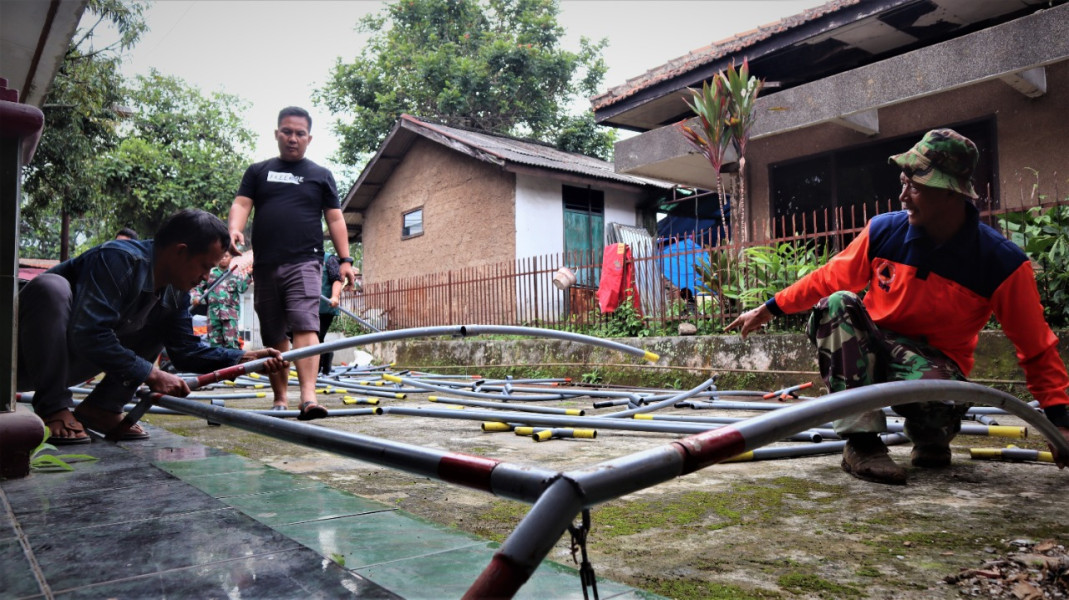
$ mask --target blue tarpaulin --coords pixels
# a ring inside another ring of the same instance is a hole
[[[667,215],[657,223],[658,234],[660,245],[662,273],[673,285],[682,290],[687,288],[694,294],[699,294],[698,285],[701,281],[695,266],[706,257],[706,253],[701,251],[701,246],[694,239],[709,243],[713,243],[726,238],[730,230],[730,206],[727,206],[728,226],[724,225],[718,198],[716,194],[677,202],[667,209]]]
[[[688,289],[697,295],[698,291],[698,283],[701,281],[694,266],[704,257],[705,253],[701,251],[701,247],[688,237],[663,246],[660,260],[662,272],[674,286],[680,289]]]

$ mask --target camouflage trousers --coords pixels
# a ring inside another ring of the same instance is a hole
[[[237,319],[220,319],[210,314],[208,322],[208,328],[206,340],[208,344],[218,347],[236,349],[240,349],[240,337]]]
[[[806,333],[817,349],[819,370],[830,393],[890,381],[929,379],[966,381],[959,367],[940,351],[924,342],[881,329],[874,323],[858,295],[848,292],[838,292],[819,301],[812,312]],[[893,410],[906,418],[906,433],[914,442],[948,440],[960,430],[961,420],[969,406],[940,402],[920,402],[896,406]],[[869,432],[879,433],[886,430],[886,417],[882,411],[870,411],[834,421],[835,431],[841,435]]]

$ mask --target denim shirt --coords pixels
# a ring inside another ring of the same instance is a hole
[[[152,336],[165,347],[177,369],[198,372],[206,372],[237,364],[243,355],[243,351],[211,347],[193,333],[189,294],[168,285],[157,293],[154,278],[154,244],[152,240],[115,240],[95,247],[74,258],[53,267],[48,272],[62,276],[70,282],[72,290],[72,304],[68,329],[68,348],[100,367],[106,374],[118,376],[128,387],[134,387],[147,379],[154,365],[122,344],[120,338]]]

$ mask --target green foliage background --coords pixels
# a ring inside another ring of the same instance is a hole
[[[117,147],[103,154],[92,168],[106,202],[98,203],[98,222],[107,227],[91,241],[104,241],[115,230],[128,225],[148,237],[167,216],[182,208],[200,208],[225,219],[244,170],[249,165],[254,133],[243,124],[242,113],[248,105],[235,96],[216,92],[206,95],[177,78],[163,75],[153,70],[150,75],[137,77],[128,97],[135,114],[122,125],[121,141]]]
[[[361,21],[357,29],[372,35],[368,43],[350,63],[339,58],[329,81],[316,97],[340,119],[335,131],[343,138],[336,161],[353,164],[377,149],[402,113],[477,130],[529,137],[560,145],[564,149],[608,159],[613,138],[610,132],[595,125],[591,116],[571,116],[566,105],[575,97],[596,94],[607,67],[599,54],[608,41],[592,42],[583,37],[578,53],[560,48],[564,31],[557,21],[559,10],[556,0],[402,0]]]

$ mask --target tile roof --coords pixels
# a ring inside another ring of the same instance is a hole
[[[758,43],[824,16],[838,11],[848,6],[859,4],[863,0],[831,0],[823,5],[806,10],[801,13],[781,19],[735,35],[692,51],[685,55],[670,61],[590,99],[593,110],[600,110],[656,84],[678,77],[704,65],[740,52]]]
[[[404,113],[400,119],[417,128],[424,128],[476,149],[502,162],[560,171],[633,185],[669,188],[675,185],[667,182],[623,174],[615,172],[613,163],[576,153],[564,151],[544,143],[427,122]]]

